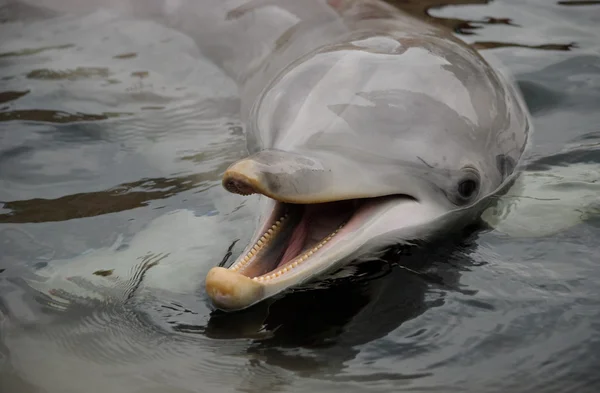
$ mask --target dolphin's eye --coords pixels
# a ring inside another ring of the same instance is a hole
[[[476,181],[472,179],[468,179],[461,181],[458,186],[458,190],[460,197],[466,199],[470,199],[472,196],[477,190],[478,186]]]
[[[473,168],[468,167],[462,170],[462,174],[456,186],[453,196],[454,203],[458,205],[464,205],[472,202],[476,198],[479,193],[480,185],[480,179],[477,171]]]

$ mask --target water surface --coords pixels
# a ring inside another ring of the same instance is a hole
[[[149,22],[125,20],[106,12],[75,18],[0,2],[0,392],[326,392],[596,392],[600,386],[600,201],[600,5],[595,1],[506,0],[412,1],[394,2],[411,13],[449,27],[484,54],[498,58],[516,76],[531,109],[536,129],[525,175],[485,216],[491,228],[428,250],[392,252],[385,261],[375,262],[322,285],[298,290],[275,302],[232,315],[212,311],[202,286],[205,273],[229,255],[239,253],[251,234],[254,200],[227,194],[219,184],[224,168],[245,153],[235,85],[202,56],[187,37]]]

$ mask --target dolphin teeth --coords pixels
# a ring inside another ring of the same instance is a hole
[[[244,267],[249,263],[251,259],[255,257],[258,252],[268,244],[268,242],[273,236],[280,229],[282,222],[289,217],[287,213],[282,216],[262,235],[247,253],[244,257],[240,259],[229,268],[229,269],[234,271],[238,271]]]
[[[275,278],[279,278],[295,268],[300,264],[304,262],[310,258],[313,254],[321,248],[329,241],[344,227],[345,223],[338,227],[335,231],[330,234],[325,238],[318,244],[311,249],[295,259],[294,261],[281,268],[275,272],[258,277],[258,281],[267,281]]]
[[[260,282],[264,282],[278,278],[283,276],[307,260],[311,257],[328,242],[344,227],[344,223],[317,244],[303,254],[298,256],[292,262],[287,264],[279,269],[257,277],[253,277],[252,280]],[[287,212],[277,220],[271,226],[256,242],[250,249],[245,256],[237,261],[230,269],[234,271],[239,271],[248,265],[256,256],[276,235],[281,229],[282,224],[288,217]]]

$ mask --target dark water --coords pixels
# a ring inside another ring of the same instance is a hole
[[[84,18],[54,17],[45,11],[0,4],[0,122],[0,392],[305,392],[388,392],[393,391],[450,392],[597,392],[600,384],[600,5],[596,1],[510,0],[460,0],[448,6],[437,0],[395,2],[405,10],[453,28],[466,41],[501,60],[519,81],[535,119],[536,130],[526,173],[505,198],[484,216],[493,229],[468,236],[462,241],[407,255],[396,253],[327,286],[297,291],[276,302],[233,315],[211,312],[202,285],[205,273],[225,257],[229,248],[236,255],[250,235],[253,201],[227,194],[220,186],[220,176],[228,164],[244,154],[244,142],[235,87],[219,70],[201,57],[189,39],[148,22],[127,23],[102,11]]]

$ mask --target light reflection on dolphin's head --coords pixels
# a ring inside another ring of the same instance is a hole
[[[206,282],[207,292],[217,307],[226,310],[241,309],[358,259],[374,257],[391,245],[429,239],[475,220],[492,196],[503,188],[512,177],[527,140],[529,123],[526,110],[518,92],[478,55],[452,40],[401,38],[376,36],[361,37],[350,44],[330,47],[305,57],[287,68],[268,87],[253,107],[249,131],[260,144],[260,149],[249,157],[233,164],[224,175],[223,186],[234,194],[264,194],[259,224],[251,242],[243,253],[229,269],[215,268],[209,272]]]

